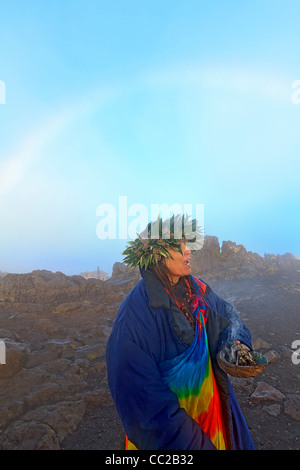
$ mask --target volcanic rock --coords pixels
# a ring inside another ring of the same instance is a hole
[[[87,280],[80,276],[68,276],[60,272],[55,273],[45,270],[38,270],[25,274],[0,274],[0,340],[4,341],[6,348],[6,364],[0,364],[0,449],[60,449],[63,440],[79,426],[86,415],[94,417],[97,412],[105,424],[107,417],[113,416],[113,404],[108,388],[106,372],[105,349],[120,303],[141,278],[138,268],[130,269],[122,263],[114,263],[111,278],[106,281],[91,279]],[[299,261],[290,254],[279,256],[271,255],[259,256],[232,242],[223,242],[221,248],[217,237],[205,237],[203,248],[192,255],[192,273],[206,280],[220,280],[220,286],[225,280],[246,278],[247,286],[250,277],[265,276],[280,272],[284,277],[285,269],[297,270]],[[256,389],[250,398],[252,404],[269,400],[279,404],[285,397],[280,391],[263,382],[258,382]],[[284,405],[285,418],[299,419],[299,396],[284,390],[286,398]],[[251,379],[244,381],[234,381],[235,388],[242,394],[249,396],[253,389],[255,382]],[[283,345],[277,348],[281,359],[269,367],[276,367],[283,359],[292,365],[291,356],[292,350]],[[275,346],[262,340],[256,347],[270,350],[269,354],[276,355]],[[283,293],[296,291],[299,287],[298,279],[293,279],[290,290],[279,289]],[[257,299],[248,288],[243,298],[244,303],[250,298],[251,304]],[[267,413],[275,416],[278,410],[271,407]],[[235,299],[240,300],[240,293],[234,293]],[[267,308],[263,303],[264,315]],[[267,330],[262,327],[261,335]],[[278,281],[285,284],[285,279]],[[105,409],[111,410],[106,414]],[[272,322],[274,317],[272,308]],[[261,325],[262,314],[259,319]]]
[[[296,257],[289,253],[282,255],[277,255],[265,254],[264,257],[246,250],[244,246],[231,241],[222,241],[221,251],[218,238],[214,236],[205,236],[203,247],[199,250],[192,254],[192,261],[193,273],[201,278],[203,276],[208,279],[233,279],[237,277],[245,277],[270,274],[273,274],[279,270],[286,269],[300,269],[300,261]]]
[[[21,370],[25,362],[28,355],[29,351],[28,345],[22,343],[16,342],[8,338],[2,338],[2,341],[4,341],[6,353],[6,359],[5,364],[0,364],[0,379],[10,377],[14,375]]]
[[[257,386],[255,390],[250,397],[250,402],[255,403],[270,401],[280,402],[284,400],[284,396],[279,390],[263,381],[257,382]]]

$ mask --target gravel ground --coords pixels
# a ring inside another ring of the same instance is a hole
[[[299,406],[300,396],[300,365],[293,364],[291,357],[293,340],[300,340],[299,302],[300,298],[300,273],[296,271],[284,271],[273,275],[269,276],[222,281],[214,280],[209,281],[210,286],[222,297],[232,303],[237,310],[242,320],[250,330],[254,341],[259,340],[266,342],[268,346],[260,351],[264,353],[270,350],[275,350],[279,358],[274,362],[270,363],[262,374],[252,379],[233,379],[232,383],[255,444],[257,450],[271,450],[300,450]],[[124,449],[125,435],[117,413],[113,405],[104,407],[90,407],[75,431],[71,435],[67,436],[61,444],[61,449],[82,449],[115,450]],[[279,390],[285,397],[282,402],[268,402],[252,403],[249,399],[259,381],[263,381]],[[292,404],[289,408],[289,415],[287,404],[288,400]]]

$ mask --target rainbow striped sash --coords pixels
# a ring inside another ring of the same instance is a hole
[[[203,318],[199,310],[196,323],[196,332],[194,340],[191,346],[182,354],[172,360],[163,362],[160,366],[161,374],[164,379],[171,389],[177,395],[181,407],[199,424],[201,428],[209,437],[217,449],[221,450],[226,450],[226,440],[222,412],[219,395],[212,368],[207,342],[207,337]]]

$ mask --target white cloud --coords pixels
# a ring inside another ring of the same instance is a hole
[[[11,190],[15,188],[25,174],[26,171],[35,160],[41,156],[43,151],[51,141],[69,125],[77,119],[91,112],[102,104],[111,97],[114,92],[111,88],[105,88],[101,87],[85,93],[81,96],[70,99],[57,110],[49,114],[45,119],[44,123],[40,124],[38,123],[28,136],[23,137],[17,147],[4,157],[0,163],[0,200]]]
[[[291,90],[291,85],[290,78],[283,75],[277,71],[249,65],[235,64],[205,64],[201,65],[194,63],[183,63],[150,71],[144,75],[144,79],[145,83],[152,87],[166,86],[191,88],[192,87],[204,93],[208,90],[222,91],[226,92],[237,92],[247,94],[251,94],[281,102],[290,102]]]
[[[4,161],[0,163],[0,199],[9,191],[15,187],[23,176],[26,169],[40,153],[50,140],[51,141],[70,119],[70,116],[68,111],[63,110],[46,121],[45,124],[33,130],[31,134],[25,137],[17,147],[6,157]]]

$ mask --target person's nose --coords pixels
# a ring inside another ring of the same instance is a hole
[[[185,245],[183,252],[184,255],[186,256],[191,254],[191,250],[186,246]]]

